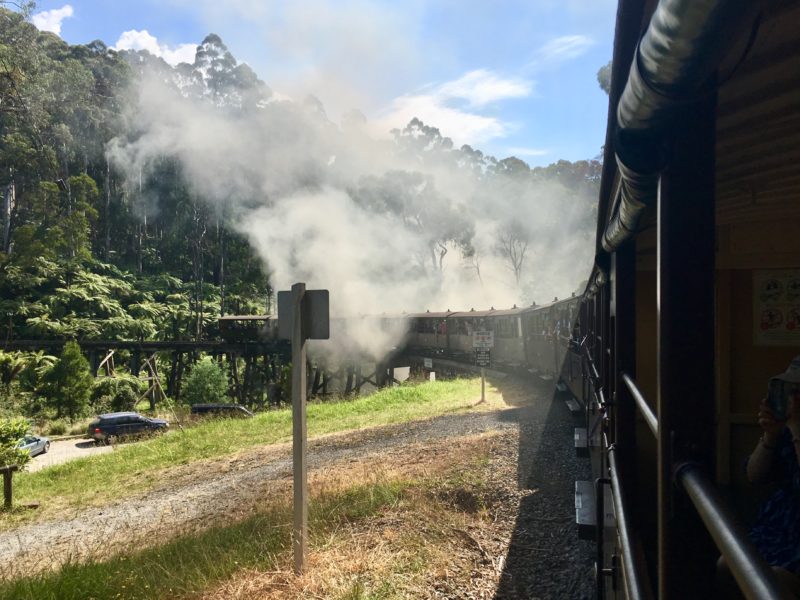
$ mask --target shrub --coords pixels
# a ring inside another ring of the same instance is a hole
[[[72,420],[85,412],[93,384],[93,378],[89,371],[88,361],[83,357],[79,345],[75,342],[70,341],[65,344],[63,352],[57,363],[48,372],[43,390],[50,404],[54,406],[58,417],[65,414]]]
[[[47,435],[53,436],[62,435],[66,434],[67,430],[67,424],[65,420],[61,419],[57,419],[48,423],[47,428]]]
[[[139,399],[139,394],[129,386],[121,385],[118,389],[116,394],[111,399],[111,411],[129,411],[134,409],[136,404]]]
[[[208,356],[194,366],[188,376],[184,385],[183,394],[185,401],[191,404],[207,402],[222,402],[227,398],[228,386],[227,378],[222,368]]]
[[[0,466],[11,465],[15,464],[21,467],[27,463],[30,459],[29,452],[18,449],[18,442],[30,431],[30,426],[27,420],[21,417],[7,419],[0,419]]]
[[[100,377],[95,380],[91,397],[91,403],[94,411],[99,414],[104,412],[133,410],[142,392],[142,383],[139,379],[129,375],[123,375],[115,377]]]

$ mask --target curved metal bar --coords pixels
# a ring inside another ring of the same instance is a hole
[[[612,446],[608,448],[609,468],[617,529],[620,546],[626,592],[628,600],[653,600],[654,596],[647,572],[646,565],[644,566],[637,560],[634,550],[629,525],[627,507],[622,491],[623,486],[619,479],[615,456],[616,448]]]
[[[661,0],[657,5],[647,29],[638,46],[622,93],[617,106],[617,125],[614,146],[620,183],[614,198],[614,207],[601,239],[603,249],[610,253],[636,232],[647,207],[655,203],[659,175],[668,162],[667,142],[671,116],[691,99],[706,93],[712,82],[713,74],[722,58],[737,38],[735,34],[755,12],[759,3],[743,0]]]
[[[634,381],[625,373],[621,374],[623,380],[634,399],[647,424],[655,437],[657,438],[659,429],[657,417],[647,403],[644,397]]]
[[[794,595],[790,594],[779,585],[770,567],[750,541],[744,527],[726,505],[716,488],[697,464],[685,463],[676,468],[675,479],[686,491],[730,569],[738,585],[748,600],[757,600],[792,599]]]

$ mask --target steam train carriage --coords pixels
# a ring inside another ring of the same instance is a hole
[[[277,338],[277,323],[275,319],[266,315],[226,315],[218,318],[217,322],[220,336],[226,341],[231,342],[240,342],[273,340]]]
[[[477,331],[492,331],[494,335],[494,347],[492,351],[492,363],[501,368],[522,369],[548,377],[556,377],[561,372],[574,325],[579,298],[572,297],[564,300],[555,299],[551,304],[521,308],[501,309],[417,313],[408,315],[409,329],[407,344],[412,351],[440,354],[456,360],[474,360],[473,333]]]
[[[746,479],[743,464],[759,442],[758,407],[770,377],[783,372],[800,347],[800,3],[794,1],[728,0],[619,0],[598,219],[595,265],[579,309],[579,347],[590,422],[600,423],[601,444],[593,451],[595,502],[600,515],[611,510],[615,529],[594,526],[597,548],[597,597],[678,599],[734,597],[722,590],[725,578],[747,598],[796,598],[780,581],[746,533],[763,496]],[[721,554],[731,574],[717,573],[717,559]]]

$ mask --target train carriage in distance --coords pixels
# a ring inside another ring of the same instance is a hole
[[[218,318],[217,322],[220,336],[228,342],[244,342],[273,340],[277,338],[277,318],[267,315],[226,315]]]
[[[407,316],[409,322],[408,347],[417,351],[444,355],[455,360],[470,362],[474,361],[474,332],[488,331],[493,333],[494,346],[491,350],[492,365],[504,369],[526,371],[548,379],[558,379],[572,338],[579,298],[574,296],[563,300],[556,299],[549,305],[482,310],[431,312],[411,314]],[[567,374],[574,376],[573,369],[568,369]]]
[[[474,354],[473,340],[475,331],[489,331],[493,332],[494,346],[491,351],[492,360],[493,364],[500,364],[511,367],[520,366],[524,363],[524,341],[522,329],[522,315],[524,310],[515,307],[508,309],[473,310],[453,313],[447,318],[447,326],[449,334],[449,347],[451,354],[455,357],[471,359]]]
[[[556,298],[552,303],[527,308],[523,317],[523,329],[525,336],[525,363],[531,371],[545,378],[555,378],[561,371],[569,346],[569,341],[572,337],[580,298],[574,296],[563,300]]]
[[[442,353],[448,350],[446,319],[452,313],[451,311],[439,312],[432,312],[428,311],[424,313],[412,313],[408,315],[409,323],[408,345],[417,348],[423,348],[434,353]]]

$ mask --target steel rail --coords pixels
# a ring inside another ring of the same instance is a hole
[[[759,600],[790,599],[796,597],[779,585],[772,570],[749,539],[745,528],[729,509],[714,485],[696,463],[684,463],[675,470],[676,481],[687,493],[721,553],[741,590],[748,600]]]
[[[623,493],[623,486],[620,480],[615,457],[616,448],[612,445],[608,449],[609,471],[612,488],[612,494],[623,568],[623,579],[627,593],[626,597],[630,600],[654,600],[654,594],[647,573],[646,564],[643,569],[641,563],[637,558],[634,549],[629,522],[627,507]]]
[[[659,432],[659,427],[657,418],[645,399],[635,382],[630,376],[623,372],[621,376],[623,380],[634,399],[647,424],[655,437],[658,438]]]

